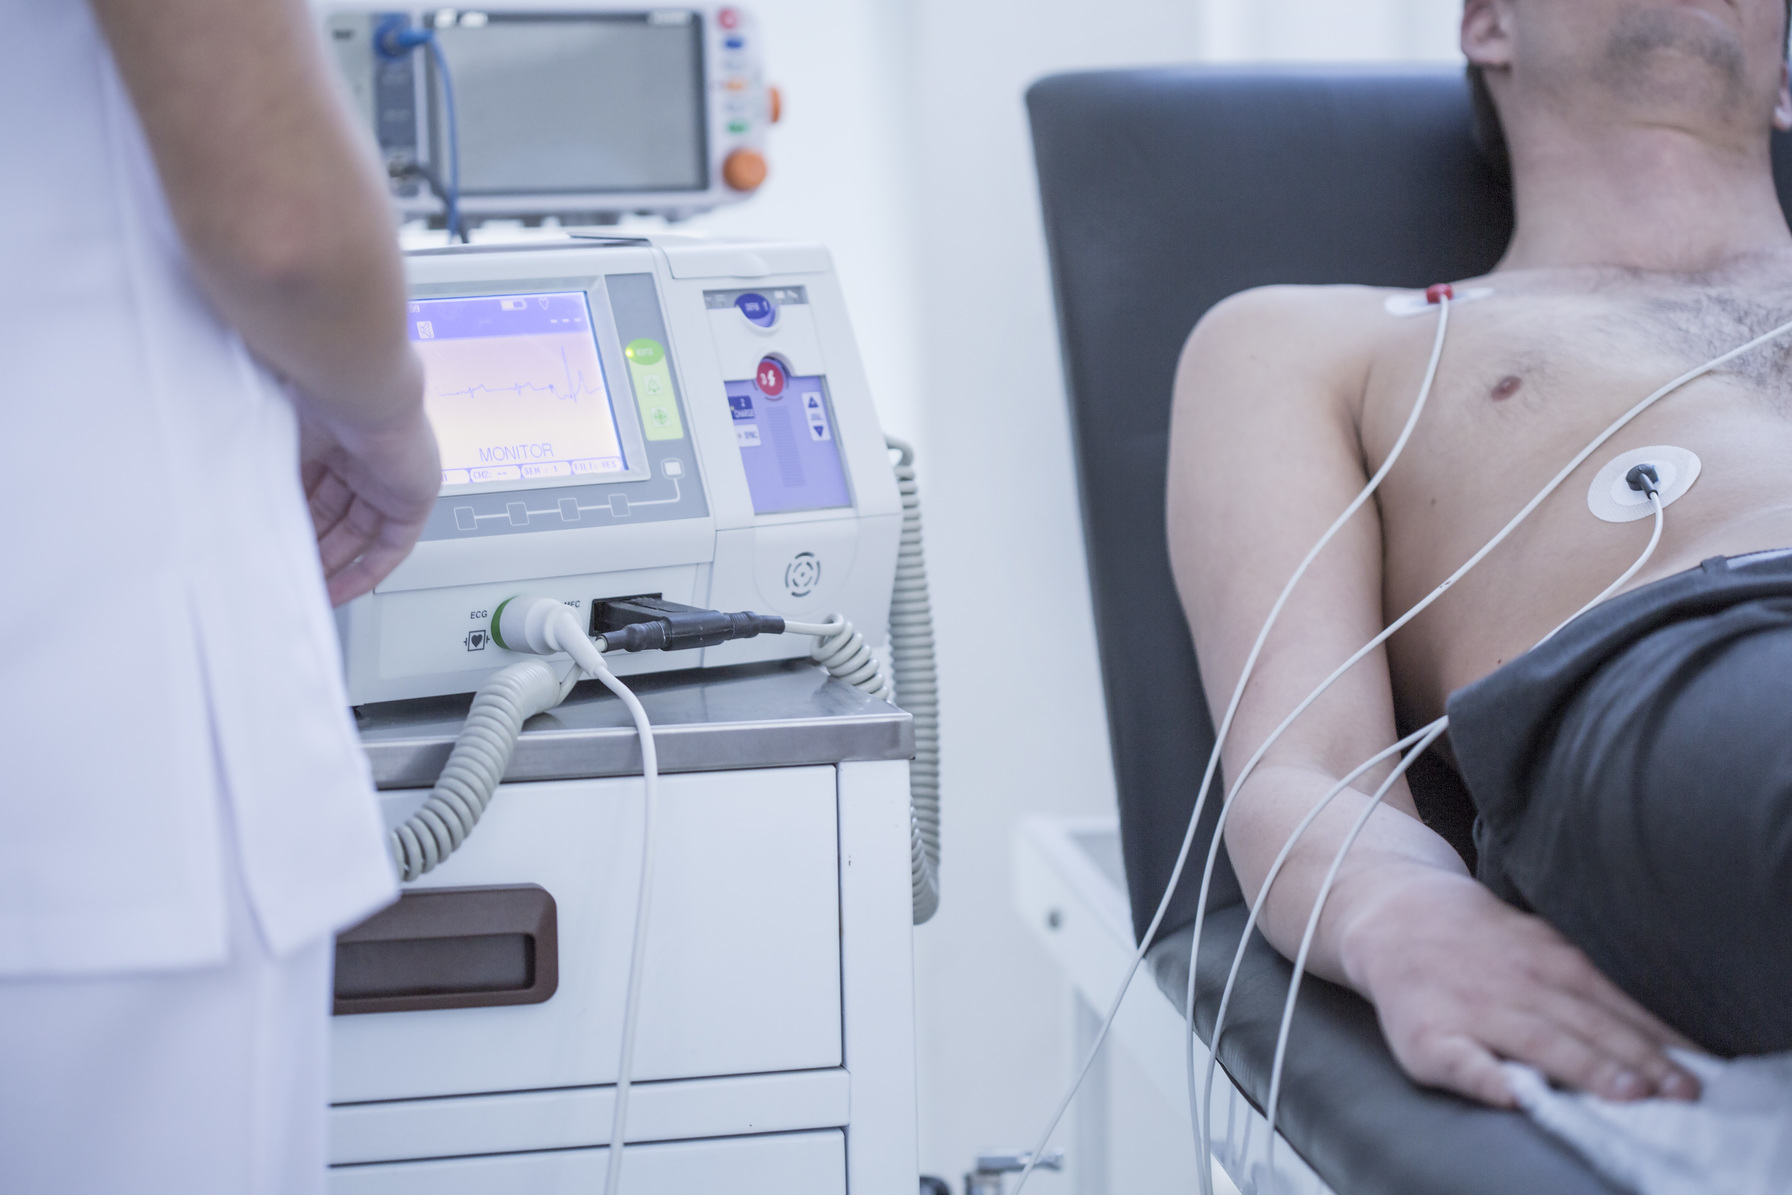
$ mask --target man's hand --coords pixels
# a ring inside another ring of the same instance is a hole
[[[301,425],[301,472],[332,605],[339,605],[370,591],[404,559],[419,537],[440,487],[440,463],[434,434],[419,409],[414,416],[380,432],[333,430],[320,420],[308,417]]]
[[[1373,1001],[1384,1033],[1397,1060],[1414,1080],[1506,1108],[1515,1104],[1499,1059],[1528,1063],[1555,1081],[1616,1101],[1658,1097],[1694,1100],[1700,1091],[1698,1080],[1666,1058],[1664,1046],[1691,1046],[1607,980],[1581,952],[1541,919],[1511,908],[1469,877],[1416,868],[1344,929],[1341,955],[1352,986]]]

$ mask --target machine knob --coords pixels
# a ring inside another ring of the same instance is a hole
[[[780,123],[782,112],[781,90],[777,87],[771,85],[768,89],[769,109],[769,121],[773,124]]]
[[[723,180],[734,190],[745,192],[756,190],[764,182],[768,172],[768,167],[764,156],[756,150],[742,148],[731,152],[724,161],[722,171]]]

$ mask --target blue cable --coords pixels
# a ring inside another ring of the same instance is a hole
[[[374,48],[383,58],[394,60],[426,45],[442,81],[450,172],[443,199],[445,210],[445,225],[450,242],[467,240],[459,213],[459,153],[456,107],[451,73],[433,30],[411,26],[407,18],[392,14],[381,21],[374,34]]]
[[[450,172],[447,188],[445,221],[450,242],[459,239],[464,243],[467,239],[461,224],[458,204],[460,185],[460,156],[454,91],[451,74],[444,55],[432,32],[428,37],[427,44],[442,82],[446,120],[447,143],[450,157]]]

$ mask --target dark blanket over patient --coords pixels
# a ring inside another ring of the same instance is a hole
[[[1706,560],[1700,567],[1637,589],[1578,617],[1549,641],[1449,698],[1450,738],[1475,806],[1479,877],[1499,895],[1546,918],[1631,996],[1704,1047],[1725,1055],[1792,1049],[1792,551]]]

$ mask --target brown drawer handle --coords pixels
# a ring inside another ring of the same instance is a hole
[[[543,1003],[556,992],[558,979],[556,904],[545,888],[531,884],[409,890],[394,904],[337,936],[333,1013],[340,1015]]]

